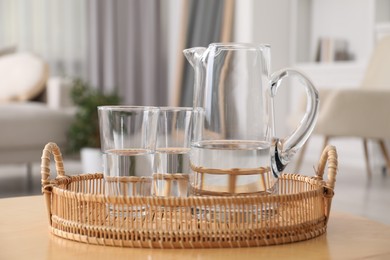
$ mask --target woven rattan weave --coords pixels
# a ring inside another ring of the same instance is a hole
[[[126,247],[161,248],[199,248],[222,247],[248,247],[288,243],[310,239],[323,234],[326,230],[334,188],[337,169],[337,153],[333,146],[326,147],[321,157],[315,176],[309,177],[298,174],[282,174],[277,183],[278,193],[270,195],[228,196],[195,196],[182,198],[172,197],[155,197],[109,196],[105,195],[106,184],[101,173],[72,176],[65,175],[62,157],[58,145],[49,142],[44,148],[42,158],[42,188],[46,201],[49,223],[51,232],[60,237],[85,243]],[[50,155],[54,156],[57,174],[56,179],[50,179]],[[328,180],[324,181],[323,176],[326,165],[328,170]]]

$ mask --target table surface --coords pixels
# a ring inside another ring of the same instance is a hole
[[[267,259],[358,259],[366,258],[375,259],[390,259],[390,227],[370,220],[339,212],[332,212],[328,224],[328,230],[326,234],[310,240],[289,244],[273,246],[245,248],[209,249],[138,249],[93,245],[76,242],[56,237],[49,232],[44,200],[43,196],[32,196],[6,199],[0,199],[0,259],[71,259],[75,257],[79,259],[165,259],[221,259],[225,260],[238,258],[247,259],[258,259],[263,257]]]

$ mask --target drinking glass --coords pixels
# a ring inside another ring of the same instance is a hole
[[[158,120],[155,159],[155,171],[153,175],[153,185],[152,192],[154,196],[159,196],[187,197],[189,194],[189,175],[191,171],[190,167],[189,156],[191,138],[193,109],[186,107],[160,107],[160,112]]]
[[[151,178],[154,168],[154,156],[156,140],[157,121],[159,109],[156,107],[126,106],[100,106],[98,109],[100,129],[101,147],[103,155],[104,175],[106,183],[106,193],[110,196],[149,196],[151,189]]]

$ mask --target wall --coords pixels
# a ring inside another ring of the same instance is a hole
[[[312,12],[311,49],[312,56],[314,54],[320,37],[332,37],[344,39],[348,41],[350,50],[354,55],[356,60],[361,61],[365,61],[368,59],[373,46],[374,34],[373,36],[372,29],[374,26],[374,18],[375,6],[372,0],[342,0],[329,0],[325,1],[321,0],[312,0]]]

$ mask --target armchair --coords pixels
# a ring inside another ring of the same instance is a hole
[[[369,164],[369,155],[366,142],[370,139],[378,142],[386,162],[387,168],[390,169],[390,158],[384,142],[385,139],[390,139],[390,35],[382,39],[377,45],[372,55],[366,70],[365,75],[360,88],[356,89],[340,89],[329,91],[322,97],[320,91],[321,104],[319,118],[313,134],[324,135],[324,146],[326,146],[330,138],[353,137],[357,137],[362,138],[363,142],[366,165],[368,175],[371,175],[371,170]],[[298,158],[295,170],[299,170],[305,153],[305,148],[303,148]]]

